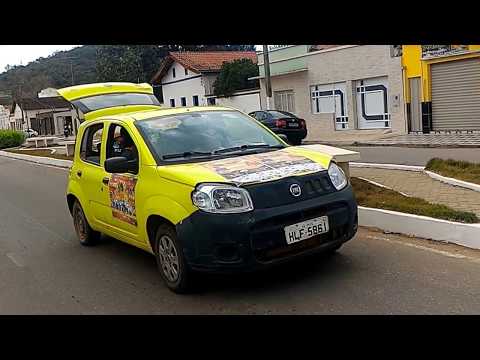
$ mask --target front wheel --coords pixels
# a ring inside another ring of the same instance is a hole
[[[165,224],[159,226],[155,235],[155,246],[154,250],[160,274],[165,283],[169,289],[176,293],[189,293],[192,289],[191,278],[192,276],[191,271],[186,263],[182,248],[179,243],[175,229],[171,226]]]

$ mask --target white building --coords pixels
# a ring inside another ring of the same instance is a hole
[[[8,106],[0,105],[0,129],[2,130],[9,129],[10,127],[9,122],[10,112],[8,108]]]
[[[213,95],[214,91],[213,85],[218,76],[223,63],[246,58],[251,59],[255,64],[257,60],[256,52],[244,51],[214,51],[210,52],[171,52],[163,61],[159,70],[152,79],[153,86],[161,86],[163,95],[163,102],[165,107],[218,105],[232,106],[242,111],[248,112],[260,109],[260,97],[258,89],[252,89],[248,91],[241,91],[228,98],[219,98]]]
[[[26,98],[20,99],[13,104],[14,128],[20,130],[30,128],[35,130],[41,135],[63,135],[65,123],[70,126],[74,135],[76,134],[79,124],[77,112],[71,107],[70,103],[60,97],[46,97],[44,98]]]

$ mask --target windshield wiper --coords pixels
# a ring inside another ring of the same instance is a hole
[[[284,146],[282,145],[270,145],[268,144],[263,143],[259,144],[244,144],[244,145],[227,148],[218,149],[214,151],[213,150],[213,154],[217,154],[230,152],[248,150],[246,149],[266,148],[284,148]]]
[[[167,154],[162,156],[162,160],[163,159],[184,158],[194,156],[211,156],[212,154],[212,152],[206,152],[192,151],[188,151],[186,152],[181,153]]]

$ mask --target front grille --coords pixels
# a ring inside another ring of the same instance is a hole
[[[255,209],[262,209],[276,207],[314,198],[320,196],[334,192],[335,190],[328,176],[327,170],[302,176],[294,176],[270,182],[257,184],[248,185],[245,187],[250,193]],[[301,186],[302,194],[295,198],[290,192],[290,186],[295,183]]]

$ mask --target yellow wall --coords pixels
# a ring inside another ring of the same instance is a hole
[[[431,101],[431,90],[430,67],[431,64],[435,63],[458,60],[475,57],[480,57],[479,53],[455,55],[433,59],[425,60],[421,60],[421,45],[402,45],[402,65],[404,68],[404,94],[406,102],[410,102],[409,78],[421,77],[422,91],[422,102]],[[480,51],[480,45],[468,45],[468,49],[471,51]]]

